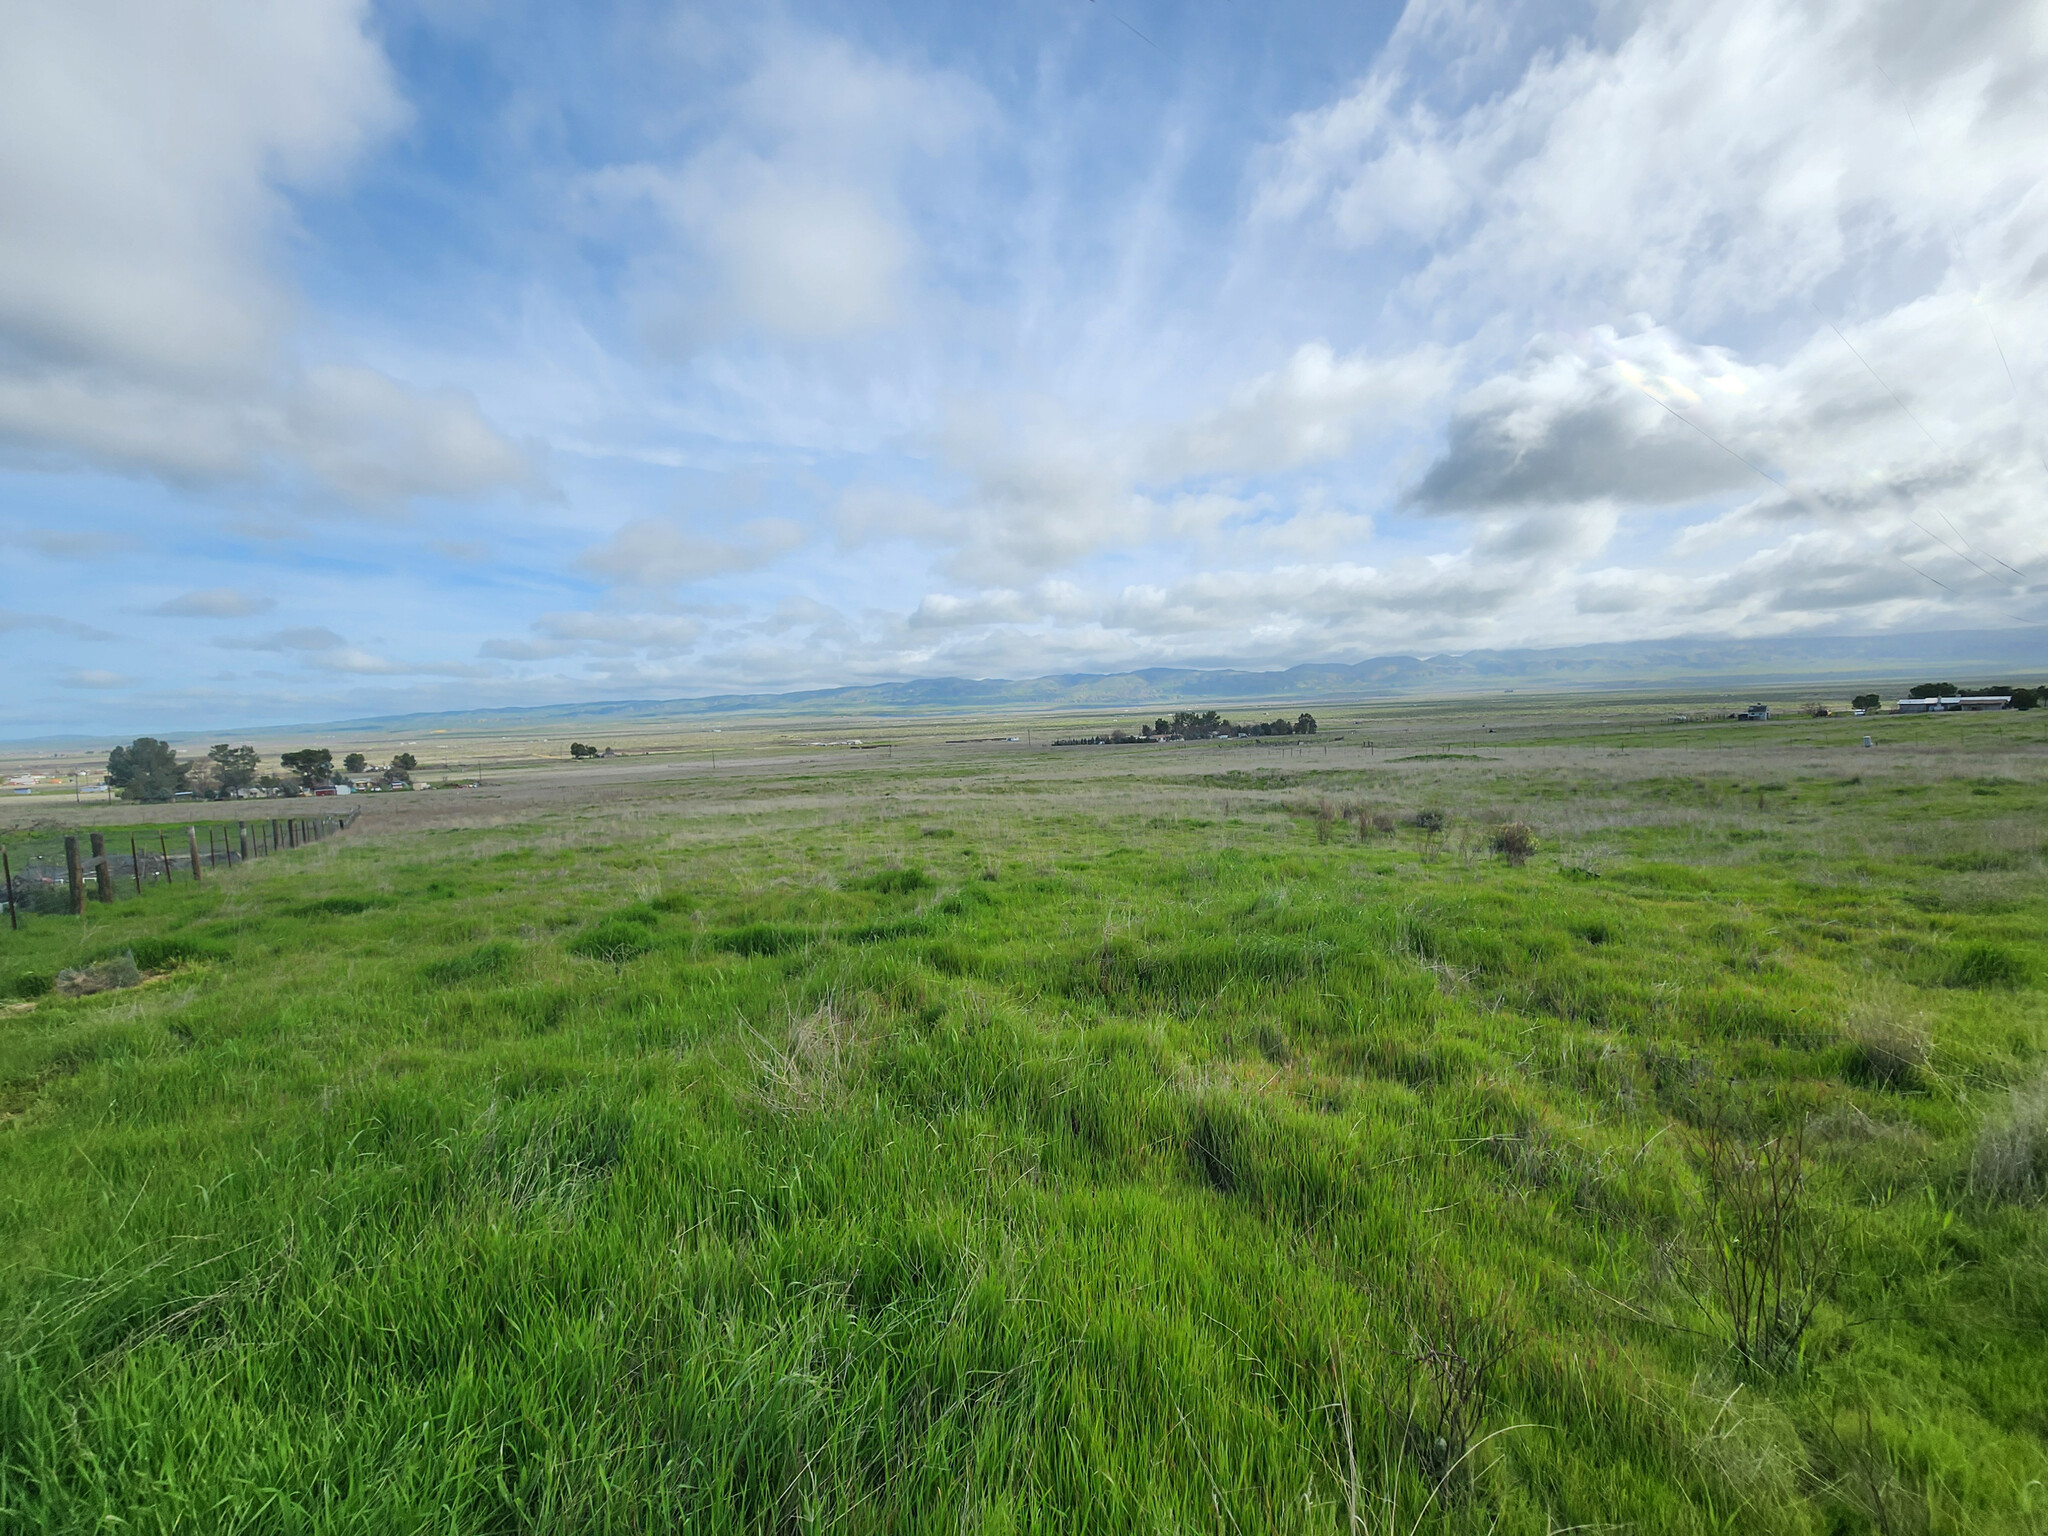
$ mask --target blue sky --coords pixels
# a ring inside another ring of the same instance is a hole
[[[1273,666],[1383,654],[1656,637],[2035,626],[2048,619],[2048,13],[2036,4],[1347,5],[1107,0],[700,9],[676,4],[0,2],[0,638],[11,658],[0,733],[122,733],[401,711],[1173,664]]]

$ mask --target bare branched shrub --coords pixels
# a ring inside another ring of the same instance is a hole
[[[1409,820],[1421,833],[1421,852],[1425,860],[1434,861],[1441,849],[1449,820],[1448,813],[1437,809],[1426,809],[1415,812]]]
[[[1397,828],[1397,819],[1390,813],[1384,811],[1373,814],[1372,821],[1374,831],[1383,835],[1392,834]],[[1361,823],[1361,836],[1363,833],[1363,827]]]
[[[1899,1477],[1867,1401],[1846,1412],[1838,1404],[1832,1418],[1820,1424],[1818,1464],[1807,1475],[1821,1490],[1853,1508],[1879,1536],[1922,1536],[1933,1526],[1933,1513],[1925,1493],[1906,1484]]]
[[[2005,1113],[1986,1122],[1980,1130],[1972,1160],[1971,1184],[1972,1192],[1994,1201],[2031,1202],[2048,1198],[2048,1077],[2031,1086],[2015,1092]]]
[[[1693,1138],[1692,1157],[1703,1190],[1686,1266],[1695,1300],[1717,1316],[1736,1355],[1747,1368],[1762,1372],[1781,1372],[1797,1363],[1806,1333],[1834,1272],[1833,1236],[1808,1197],[1809,1166],[1803,1125],[1755,1141],[1737,1130],[1724,1115],[1717,1115]]]
[[[1400,1451],[1442,1502],[1454,1502],[1471,1489],[1480,1428],[1493,1401],[1497,1383],[1519,1347],[1519,1333],[1508,1320],[1509,1296],[1505,1291],[1477,1309],[1467,1308],[1440,1275],[1430,1281],[1426,1295],[1412,1307],[1408,1320],[1409,1346],[1394,1367],[1386,1394]]]
[[[1522,821],[1512,821],[1495,826],[1489,840],[1491,850],[1513,866],[1523,866],[1536,849],[1537,841],[1532,828]]]
[[[1337,819],[1336,809],[1326,797],[1319,800],[1315,809],[1314,818],[1317,839],[1319,843],[1327,843],[1333,833]]]

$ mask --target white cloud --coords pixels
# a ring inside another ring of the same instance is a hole
[[[288,420],[290,440],[311,471],[324,483],[351,500],[369,505],[419,495],[468,499],[500,487],[537,488],[537,476],[530,457],[484,422],[471,396],[451,389],[429,394],[409,390],[381,373],[362,367],[323,366],[307,371],[303,387],[291,399]]]
[[[345,639],[330,629],[320,626],[298,626],[254,636],[217,636],[210,642],[215,646],[228,649],[277,652],[336,652],[347,646]]]
[[[418,393],[364,367],[302,366],[287,355],[297,302],[273,269],[280,244],[292,231],[291,194],[331,183],[408,117],[361,0],[314,0],[282,7],[245,0],[93,0],[64,6],[9,3],[0,12],[8,46],[0,52],[0,227],[0,441],[46,465],[86,464],[198,483],[303,471],[344,500],[378,502],[419,495],[465,496],[533,479],[525,455],[484,424],[465,397]]]
[[[241,0],[82,0],[61,6],[10,2],[3,13],[8,46],[0,55],[0,197],[10,214],[0,225],[0,331],[28,354],[56,364],[115,368],[155,379],[241,377],[264,372],[291,302],[268,276],[265,245],[287,218],[277,189],[328,179],[405,113],[359,0],[312,0],[285,8]]]
[[[712,575],[760,567],[797,546],[803,540],[803,530],[788,519],[758,518],[740,525],[730,538],[708,537],[671,518],[641,518],[624,523],[609,539],[578,556],[579,566],[618,587],[654,589],[692,582]]]
[[[0,609],[0,633],[24,630],[39,630],[78,640],[97,642],[113,641],[118,637],[100,629],[58,616]]]
[[[1392,357],[1374,357],[1361,350],[1340,358],[1325,341],[1300,345],[1285,364],[1240,386],[1226,406],[1165,434],[1151,455],[1152,472],[1174,475],[1209,472],[1270,473],[1342,458],[1367,437],[1416,422],[1436,407],[1456,379],[1456,353],[1430,344]]]
[[[276,608],[276,599],[246,594],[231,587],[190,591],[156,605],[147,611],[157,616],[200,618],[244,618],[270,611]]]
[[[704,631],[704,625],[694,617],[651,613],[566,612],[546,614],[532,624],[532,640],[495,639],[484,642],[480,654],[488,658],[506,660],[534,660],[586,655],[619,656],[641,654],[660,659],[688,654]]]
[[[111,690],[131,686],[135,680],[129,676],[99,669],[69,669],[59,674],[58,682],[66,688],[86,690]]]
[[[749,327],[786,339],[830,339],[873,329],[899,318],[916,256],[916,241],[901,203],[900,182],[914,162],[942,154],[971,135],[988,114],[985,96],[959,76],[886,62],[835,40],[779,32],[769,35],[760,67],[731,95],[726,131],[679,163],[639,162],[616,164],[586,178],[585,193],[599,209],[651,208],[670,234],[671,248],[639,255],[631,289],[652,340],[686,352],[710,337]]]
[[[1267,217],[1319,216],[1350,243],[1419,242],[1429,251],[1412,291],[1425,302],[1486,294],[1591,299],[1614,313],[1645,309],[1690,324],[1802,302],[1825,277],[1892,259],[1905,249],[1959,240],[1973,270],[2042,248],[2048,213],[2039,182],[2040,79],[2048,47],[2038,8],[2018,0],[1952,10],[1936,30],[1915,0],[1809,5],[1783,0],[1735,0],[1711,6],[1652,4],[1610,46],[1579,39],[1536,55],[1513,87],[1447,112],[1417,87],[1431,48],[1463,45],[1466,29],[1441,27],[1442,6],[1415,6],[1383,65],[1338,102],[1298,118],[1259,187]]]

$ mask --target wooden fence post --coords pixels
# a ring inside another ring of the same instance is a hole
[[[171,879],[167,840],[167,835],[160,830],[159,836],[160,846],[160,855],[162,876],[168,885]]]
[[[112,868],[106,852],[104,834],[94,831],[90,836],[97,900],[110,905],[114,901]]]
[[[210,822],[208,832],[208,868],[218,868],[215,834],[215,829]]]
[[[0,870],[4,870],[6,893],[11,929],[19,931],[18,911],[11,872],[11,866],[5,848],[0,846]]]
[[[249,861],[250,855],[250,844],[248,823],[244,821],[238,821],[238,830],[240,853],[241,860],[245,863]]]
[[[131,837],[131,872],[138,895],[142,892],[143,885],[138,846],[136,838]]]
[[[75,835],[67,835],[64,840],[71,912],[75,916],[82,916],[84,912],[84,900],[83,875],[78,840]]]
[[[188,851],[192,876],[194,883],[199,883],[201,879],[196,830],[196,826],[188,826]]]

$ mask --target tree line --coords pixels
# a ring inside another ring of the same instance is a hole
[[[1279,717],[1269,722],[1237,723],[1221,716],[1217,710],[1177,711],[1169,718],[1161,717],[1141,731],[1141,738],[1181,740],[1239,736],[1260,737],[1316,734],[1317,722],[1312,714],[1304,712],[1292,721]]]
[[[1135,735],[1120,728],[1103,735],[1055,739],[1054,746],[1118,745],[1175,740],[1198,740],[1241,737],[1303,736],[1316,734],[1317,723],[1313,715],[1303,711],[1293,722],[1281,717],[1269,722],[1242,723],[1230,721],[1214,709],[1202,711],[1177,711],[1172,717],[1160,717]]]
[[[348,752],[342,759],[340,777],[336,774],[333,751],[327,748],[304,748],[281,754],[277,762],[284,773],[264,773],[260,756],[253,746],[217,743],[203,756],[181,760],[169,743],[146,736],[110,751],[105,777],[125,801],[165,803],[185,792],[204,799],[225,799],[251,788],[291,795],[342,782],[369,770],[389,785],[407,785],[419,762],[411,752],[396,753],[385,766],[372,770],[363,752]]]

